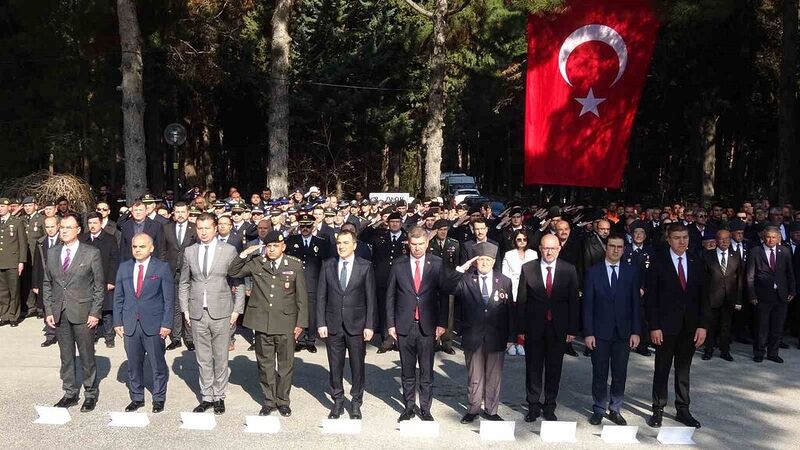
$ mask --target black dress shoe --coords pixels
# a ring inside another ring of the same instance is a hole
[[[543,411],[542,416],[543,420],[548,421],[556,421],[558,420],[555,414],[551,411]]]
[[[780,364],[784,363],[784,360],[779,356],[767,356],[767,360],[775,362]]]
[[[701,359],[706,361],[712,359],[713,353],[711,352],[705,351]]]
[[[734,361],[733,357],[732,356],[729,352],[725,352],[720,355],[720,358],[726,361],[730,362]]]
[[[540,415],[540,411],[536,410],[530,410],[526,415],[524,420],[526,421],[524,422],[535,422],[536,420]]]
[[[779,348],[782,349],[789,349],[789,345],[783,342],[780,342],[779,344]],[[12,325],[10,326],[15,326],[12,322]]]
[[[343,412],[343,405],[340,403],[335,403],[330,412],[328,416],[328,419],[339,419]]]
[[[290,417],[292,412],[290,407],[287,405],[280,405],[279,407],[278,405],[278,410],[281,416],[286,417]]]
[[[69,408],[69,407],[77,405],[79,399],[76,395],[76,397],[69,397],[63,396],[54,406],[54,407],[63,408]]]
[[[662,426],[663,416],[663,411],[659,409],[653,411],[653,413],[649,419],[647,420],[647,424],[651,427],[655,428],[659,428]]]
[[[486,420],[491,421],[505,421],[497,414],[488,414],[484,412],[484,414],[483,416]]]
[[[0,320],[0,326],[4,326],[9,324],[11,322],[4,320]]]
[[[652,354],[648,348],[643,346],[644,347],[637,347],[636,352],[637,353],[640,355],[647,357],[651,356]]]
[[[359,404],[353,404],[351,410],[350,414],[350,418],[356,420],[361,420],[363,416]]]
[[[689,427],[693,427],[698,429],[701,428],[701,424],[687,411],[683,412],[678,412],[675,417],[675,420]]]
[[[112,349],[110,348],[115,348],[115,342],[113,341],[107,341],[105,344],[106,348]]]
[[[461,424],[465,424],[472,423],[478,416],[478,414],[467,413],[461,418],[460,422]]]
[[[94,410],[96,405],[96,399],[92,398],[86,398],[80,410],[82,412],[90,412]]]
[[[153,401],[152,412],[155,413],[159,413],[163,411],[164,409],[164,402],[162,401]]]
[[[317,352],[317,349],[315,345],[314,344],[310,344],[305,347],[308,352],[312,353],[312,354]]]
[[[410,420],[415,416],[415,413],[413,408],[408,408],[404,410],[404,411],[399,417],[397,421],[399,422],[403,421]]]
[[[46,340],[39,345],[42,347],[48,347],[56,343],[57,342],[56,339],[48,339]]]
[[[592,415],[589,419],[589,423],[592,425],[600,425],[602,421],[603,417],[603,415],[599,413],[596,412],[592,414]]]
[[[125,412],[133,412],[137,410],[145,405],[145,401],[133,401],[125,408]]]
[[[431,411],[421,410],[419,414],[418,413],[419,418],[423,421],[434,421],[434,419],[430,412]]]
[[[214,405],[214,403],[206,401],[201,401],[199,405],[194,408],[192,412],[197,413],[203,413],[205,412]]]
[[[615,425],[622,426],[626,426],[627,422],[624,418],[618,411],[612,411],[614,410],[610,411],[609,410],[608,416],[607,414],[608,419],[612,421]]]
[[[754,356],[753,361],[757,363],[759,363],[763,362],[763,356]]]
[[[218,400],[213,403],[214,413],[216,415],[220,415],[225,413],[226,409],[225,405],[224,400]]]
[[[261,416],[269,416],[276,408],[265,405],[263,405],[258,415]]]
[[[568,344],[566,349],[565,354],[569,355],[570,356],[577,357],[579,356],[575,349],[573,348],[572,344]]]
[[[193,343],[191,342],[186,342],[186,347],[188,351],[195,351],[195,347]]]
[[[166,350],[173,350],[178,348],[182,346],[182,344],[180,340],[174,340],[176,341],[172,341],[167,347],[166,345]]]
[[[254,351],[255,349],[255,344],[252,344],[248,347],[247,351]]]
[[[9,323],[10,327],[18,327],[20,321],[13,321]],[[787,347],[788,349],[788,346]]]

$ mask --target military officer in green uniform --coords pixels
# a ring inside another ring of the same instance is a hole
[[[432,229],[434,233],[430,235],[430,239],[428,247],[428,253],[438,256],[442,259],[445,266],[454,271],[460,260],[460,245],[457,240],[447,236],[450,228],[448,221],[444,219],[439,219],[433,223]],[[447,329],[445,333],[437,344],[436,351],[443,351],[449,354],[455,354],[452,344],[453,340],[455,305],[454,296],[450,295],[449,300]]]
[[[28,245],[25,234],[25,228],[23,220],[18,217],[12,216],[10,212],[10,200],[6,198],[0,198],[0,326],[10,324],[13,328],[18,325],[20,317],[20,277],[27,261]]]
[[[37,315],[36,302],[36,295],[32,290],[33,256],[35,253],[37,240],[45,235],[44,226],[44,217],[38,210],[36,201],[33,196],[27,196],[22,201],[23,214],[20,216],[24,222],[26,238],[28,243],[28,253],[27,258],[28,264],[27,269],[23,271],[23,278],[21,296],[27,296],[26,307],[27,305],[27,317],[33,317]]]
[[[272,230],[263,238],[263,245],[254,245],[241,252],[228,269],[228,276],[235,278],[252,277],[251,295],[244,314],[243,325],[255,332],[255,346],[261,386],[266,399],[258,415],[270,415],[276,408],[283,417],[291,416],[289,396],[292,383],[295,344],[303,329],[308,327],[308,302],[306,281],[302,263],[299,259],[284,254],[286,248],[283,233]]]

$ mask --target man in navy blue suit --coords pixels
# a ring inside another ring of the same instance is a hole
[[[170,333],[173,326],[175,293],[173,273],[167,262],[151,257],[154,250],[153,240],[148,234],[140,233],[133,237],[131,247],[133,258],[120,264],[116,277],[114,297],[114,322],[115,332],[124,339],[124,345],[128,360],[129,391],[132,402],[126,407],[126,412],[136,411],[144,405],[144,364],[146,355],[152,369],[153,389],[153,413],[160,413],[164,408],[168,376],[168,369],[165,359],[165,339]]]
[[[167,261],[166,252],[166,245],[163,233],[163,225],[147,217],[146,205],[140,200],[136,200],[132,205],[130,209],[131,213],[131,218],[120,225],[121,230],[120,249],[120,263],[132,259],[131,246],[133,237],[140,233],[144,233],[150,236],[153,241],[155,256],[163,261]]]
[[[626,425],[625,419],[621,416],[620,411],[623,402],[628,362],[630,351],[639,345],[641,328],[640,311],[640,269],[632,264],[622,263],[625,242],[623,236],[613,235],[607,239],[604,261],[594,265],[586,271],[583,294],[583,322],[586,347],[593,350],[591,354],[593,369],[592,381],[593,413],[589,420],[592,425],[599,425],[608,409],[607,417],[617,425]],[[612,378],[609,403],[609,391],[607,383],[610,364]]]

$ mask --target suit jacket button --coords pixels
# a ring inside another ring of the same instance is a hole
[[[271,308],[273,306],[271,302],[269,305]]]

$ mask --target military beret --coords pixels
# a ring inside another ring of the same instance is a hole
[[[498,247],[490,242],[482,242],[477,244],[472,247],[472,251],[475,256],[482,257],[489,257],[496,260]]]
[[[331,207],[326,207],[328,208],[324,208],[324,215],[329,217],[334,216],[338,213],[336,211],[335,209]]]
[[[629,228],[631,232],[632,232],[637,229],[647,230],[644,222],[640,220],[636,220],[630,223]]]
[[[560,217],[562,213],[561,208],[558,206],[552,206],[548,211],[547,217],[545,217],[549,220],[552,219],[556,217]]]
[[[435,229],[437,230],[444,227],[449,227],[449,224],[447,220],[443,219],[440,219],[435,222],[434,221],[433,229]]]
[[[22,204],[31,204],[36,203],[35,198],[32,196],[27,196],[22,200]]]
[[[388,216],[387,221],[396,220],[402,220],[402,216],[397,212],[393,212]]]
[[[793,232],[800,231],[800,222],[799,222],[794,221],[790,223],[789,228],[789,232]]]
[[[274,230],[269,232],[268,232],[266,236],[264,237],[263,241],[264,245],[278,242],[283,242],[284,238],[283,233],[279,231]]]
[[[744,231],[746,227],[746,226],[745,222],[739,219],[735,219],[730,221],[729,220],[728,227],[729,231],[733,232],[734,231]]]
[[[148,204],[151,203],[155,203],[155,198],[150,194],[145,194],[141,199],[142,203]]]
[[[716,235],[715,231],[708,228],[706,228],[703,233],[702,240],[705,241],[710,240],[714,240],[716,239]]]
[[[10,205],[10,200],[8,198],[4,197],[2,198],[0,198],[0,205]]]
[[[307,213],[306,213],[299,215],[298,222],[302,225],[308,225],[313,224],[315,220],[313,216]]]
[[[11,197],[9,200],[11,204],[20,204],[20,202],[19,198],[15,197]]]

